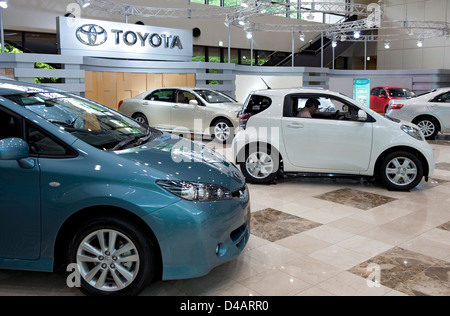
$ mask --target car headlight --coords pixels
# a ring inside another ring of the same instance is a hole
[[[402,125],[401,128],[405,133],[418,140],[423,141],[424,141],[424,138],[422,133],[421,130],[415,128],[410,126],[404,125]]]
[[[200,202],[210,202],[215,201],[228,200],[233,198],[232,192],[220,186],[212,184],[198,183],[194,183],[186,181],[170,181],[162,180],[157,182],[157,184],[169,192],[181,198],[189,201]]]

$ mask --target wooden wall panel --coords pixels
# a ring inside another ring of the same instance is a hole
[[[148,90],[161,87],[194,87],[196,80],[195,74],[160,74],[126,73],[102,72],[85,71],[86,97],[114,109],[118,109],[118,103],[122,100],[134,97]]]

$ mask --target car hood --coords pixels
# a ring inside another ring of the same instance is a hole
[[[224,157],[200,144],[165,133],[161,136],[141,146],[121,151],[115,152],[117,156],[132,162],[133,165],[146,168],[157,180],[186,181],[219,185],[234,192],[242,189],[245,184],[245,178],[235,165],[230,162]]]

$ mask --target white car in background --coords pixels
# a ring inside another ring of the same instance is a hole
[[[242,110],[242,105],[232,98],[220,92],[213,90],[201,88],[184,88],[162,88],[150,90],[130,99],[120,101],[119,106],[120,112],[133,118],[140,122],[164,131],[182,133],[187,130],[189,133],[200,134],[215,137],[216,140],[224,143],[231,142],[239,125],[238,113]]]
[[[415,188],[422,180],[432,176],[434,172],[435,162],[432,148],[425,140],[419,128],[413,124],[405,122],[399,123],[382,116],[342,94],[330,91],[311,89],[275,89],[252,92],[245,103],[241,116],[241,129],[233,141],[233,154],[248,182],[260,184],[273,182],[280,172],[289,173],[300,173],[318,175],[347,175],[379,178],[388,189],[406,191]],[[325,99],[338,110],[334,113],[319,111],[310,118],[302,118],[297,115],[309,98],[319,99],[323,105]]]
[[[441,88],[426,93],[412,99],[404,100],[395,100],[390,103],[390,106],[386,114],[390,118],[403,120],[414,123],[422,129],[426,139],[430,140],[435,139],[439,132],[444,133],[450,132],[450,88]]]

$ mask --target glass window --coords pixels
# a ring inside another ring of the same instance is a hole
[[[222,93],[216,91],[208,90],[195,90],[195,92],[201,96],[205,101],[211,104],[224,103],[234,103],[238,101],[236,101],[230,97]]]
[[[185,91],[179,90],[177,94],[177,103],[188,104],[192,100],[196,100],[196,97],[191,93],[187,91]]]
[[[104,150],[119,150],[142,144],[150,140],[150,138],[160,133],[104,106],[89,100],[68,93],[56,92],[38,92],[36,93],[26,93],[15,95],[3,96],[25,108],[83,141],[97,148]],[[41,153],[39,146],[53,154],[61,154],[60,150],[52,144],[47,144],[48,138],[43,133],[38,130],[31,129],[28,131],[30,140],[36,143],[35,152]]]
[[[74,154],[71,150],[40,129],[27,123],[27,139],[30,149],[30,155],[42,156],[49,157],[56,157],[73,156]]]
[[[449,93],[445,93],[437,97],[436,97],[434,102],[437,102],[450,103],[450,91]]]
[[[411,98],[413,97],[413,93],[409,89],[401,88],[389,88],[388,90],[389,96],[394,97]]]
[[[159,90],[155,91],[146,97],[145,99],[151,101],[171,102],[171,103],[175,102],[175,90],[169,89],[165,89],[167,90]]]
[[[245,114],[257,114],[262,112],[268,109],[272,104],[272,100],[268,97],[256,95],[251,95],[248,99],[245,105],[242,113]]]
[[[0,140],[8,138],[17,137],[21,138],[22,136],[20,132],[19,119],[16,117],[8,113],[0,108]]]

